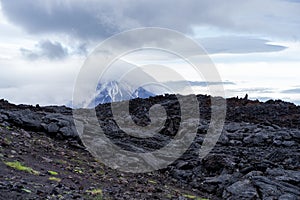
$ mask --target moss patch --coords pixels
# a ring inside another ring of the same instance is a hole
[[[92,195],[102,195],[102,189],[95,189],[91,190],[86,190],[86,192]]]
[[[59,175],[58,174],[58,172],[53,171],[49,170],[48,172],[47,170],[48,174],[49,174],[53,176]]]
[[[41,173],[37,171],[32,169],[32,168],[22,165],[20,162],[16,161],[12,162],[4,162],[6,165],[10,167],[20,171],[24,171],[35,175],[39,175]]]
[[[54,177],[49,177],[48,180],[53,181],[60,182],[62,180],[60,178]]]
[[[148,180],[149,183],[153,184],[157,184],[157,182],[153,180]]]
[[[188,194],[184,194],[183,196],[189,199],[202,200],[208,200],[210,199],[202,198],[192,195]]]

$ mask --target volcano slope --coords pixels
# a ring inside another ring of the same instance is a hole
[[[14,105],[0,99],[0,199],[281,199],[299,199],[300,193],[300,107],[280,100],[271,100],[264,103],[245,99],[231,98],[227,100],[227,112],[225,124],[221,135],[215,147],[202,161],[198,154],[209,127],[211,100],[210,96],[198,95],[200,113],[197,134],[188,150],[172,164],[160,170],[147,173],[127,173],[112,169],[94,158],[86,149],[78,136],[72,117],[72,109],[62,106],[42,106]],[[180,106],[175,95],[166,95],[140,99],[130,100],[130,113],[136,124],[145,125],[151,121],[149,117],[149,110],[152,105],[157,104],[166,105],[168,116],[164,127],[155,137],[143,139],[130,136],[120,129],[114,121],[110,104],[103,104],[96,107],[99,122],[108,138],[115,144],[128,151],[153,151],[162,147],[175,135],[180,122]]]

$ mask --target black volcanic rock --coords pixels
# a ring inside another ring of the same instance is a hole
[[[211,96],[197,95],[199,103],[199,123],[196,137],[187,151],[171,165],[158,171],[158,176],[163,176],[165,181],[172,182],[177,187],[200,194],[205,194],[212,199],[299,199],[300,193],[300,176],[299,172],[300,166],[300,107],[280,100],[271,100],[264,103],[245,99],[231,98],[227,100],[227,112],[226,121],[221,135],[218,142],[211,152],[203,160],[199,159],[199,150],[202,144],[209,126],[210,120]],[[108,138],[115,144],[128,151],[143,152],[153,151],[166,145],[175,135],[181,122],[180,113],[180,105],[175,95],[162,95],[154,97],[150,97],[146,99],[138,98],[129,101],[129,113],[135,124],[145,127],[151,120],[149,113],[150,107],[158,103],[166,110],[167,118],[162,130],[149,138],[143,139],[131,136],[121,129],[115,121],[112,112],[110,103],[98,105],[96,109],[98,120]],[[80,146],[80,139],[76,131],[70,108],[55,106],[40,107],[40,106],[14,105],[0,99],[0,123],[3,127],[8,126],[19,128],[29,131],[43,132],[52,137],[70,141],[76,141],[73,146]],[[9,141],[3,140],[0,144],[5,148],[10,145]],[[60,188],[53,192],[60,194]],[[112,192],[118,189],[111,189]]]

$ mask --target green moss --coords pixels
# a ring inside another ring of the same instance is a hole
[[[31,193],[32,191],[28,189],[25,188],[21,189],[21,190],[27,193]]]
[[[102,195],[98,195],[94,197],[93,200],[103,200],[103,196]]]
[[[4,142],[8,145],[10,145],[12,142],[10,138],[4,138]]]
[[[82,169],[78,167],[75,167],[74,172],[79,174],[83,174],[84,173]]]
[[[189,199],[196,199],[197,197],[193,195],[185,194],[183,196]]]
[[[86,190],[86,192],[92,195],[100,195],[101,194],[102,196],[102,189],[95,189],[91,190]]]
[[[100,170],[96,172],[96,174],[101,175],[105,175],[105,171],[104,170]]]
[[[89,195],[84,195],[84,199],[89,200],[103,200],[104,199],[102,195],[91,196]]]
[[[153,180],[148,180],[148,182],[153,184],[157,184],[157,182]]]
[[[56,163],[61,164],[67,164],[67,161],[63,160],[56,160]]]
[[[80,165],[85,164],[85,161],[78,159],[76,159],[72,158],[71,161],[76,163]]]
[[[32,168],[22,165],[20,162],[16,161],[12,162],[4,162],[6,165],[10,167],[20,171],[24,171],[35,175],[39,175],[41,173],[37,171],[32,169]]]
[[[54,177],[49,177],[48,180],[53,181],[60,182],[62,180],[60,178]]]
[[[92,199],[89,195],[87,198],[87,199],[98,200],[103,200],[103,196],[102,189],[98,188],[99,189],[86,190],[86,194],[87,193],[92,196],[93,196]]]
[[[48,173],[49,174],[53,176],[59,175],[58,174],[58,172],[53,171],[49,170]]]
[[[183,196],[189,199],[202,200],[209,200],[205,198],[201,198],[193,195],[185,194]]]

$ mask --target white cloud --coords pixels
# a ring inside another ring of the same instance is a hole
[[[206,38],[199,38],[198,40],[203,47],[207,50],[209,54],[225,53],[236,54],[258,53],[259,52],[272,52],[281,51],[287,48],[286,47],[280,45],[270,44],[270,41],[264,39],[260,39],[251,37],[241,36],[231,36],[227,35],[229,36],[210,37]]]
[[[66,104],[72,100],[72,96],[73,86],[79,70],[82,64],[84,59],[80,58],[72,57],[62,62],[62,61],[49,62],[45,60],[41,60],[37,62],[24,61],[20,60],[0,60],[0,68],[1,72],[0,77],[0,97],[5,98],[15,103],[25,103],[34,104],[38,103],[42,105],[49,104]]]

